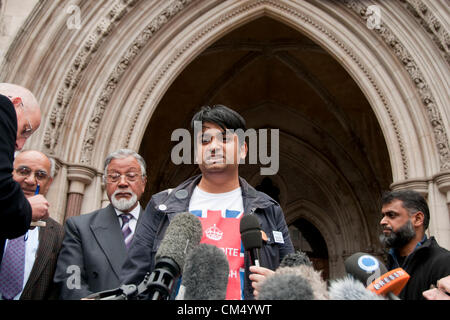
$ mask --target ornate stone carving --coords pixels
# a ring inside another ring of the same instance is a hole
[[[394,53],[401,62],[415,85],[416,89],[427,112],[428,118],[433,131],[437,150],[439,155],[441,170],[445,170],[450,169],[450,151],[448,138],[442,118],[431,91],[418,65],[410,54],[400,40],[391,29],[381,22],[379,28],[374,28],[374,32],[378,33],[381,38]],[[366,9],[365,5],[357,1],[351,0],[343,0],[347,7],[351,9],[361,18],[365,21],[367,20]]]
[[[128,12],[130,7],[138,0],[116,0],[112,8],[105,17],[103,17],[92,33],[88,36],[85,42],[80,46],[80,50],[74,60],[70,68],[67,72],[63,81],[63,85],[58,89],[56,105],[51,109],[48,123],[44,135],[44,146],[49,154],[54,154],[59,138],[61,126],[64,122],[66,113],[74,92],[83,76],[83,72],[92,59],[93,55],[120,19]]]
[[[92,153],[96,138],[99,125],[105,110],[122,76],[142,49],[153,35],[164,25],[189,4],[193,0],[177,0],[172,2],[165,8],[161,12],[158,16],[153,19],[135,39],[132,44],[123,55],[118,64],[110,75],[106,84],[102,91],[89,121],[88,129],[85,135],[83,142],[80,159],[81,163],[91,163]]]
[[[399,0],[405,7],[414,16],[427,32],[441,52],[441,53],[449,65],[450,63],[450,36],[449,31],[444,28],[442,24],[429,8],[427,6],[425,2],[420,0]]]

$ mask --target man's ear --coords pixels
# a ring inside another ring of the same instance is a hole
[[[248,149],[247,143],[244,141],[240,146],[240,152],[239,157],[240,155],[240,160],[244,161],[247,155]]]
[[[419,211],[415,213],[413,220],[413,225],[416,227],[423,226],[424,224],[424,213],[420,211]]]

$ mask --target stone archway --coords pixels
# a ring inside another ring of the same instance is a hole
[[[380,1],[376,3],[384,13],[379,28],[367,29],[367,8],[365,3],[350,0],[339,2],[266,0],[230,1],[195,1],[185,0],[153,2],[131,0],[109,2],[103,5],[98,2],[79,2],[83,21],[80,31],[65,28],[67,18],[64,5],[53,1],[39,1],[8,50],[0,71],[2,81],[20,83],[35,92],[44,109],[42,128],[26,146],[43,150],[56,156],[61,168],[53,192],[49,195],[58,219],[65,213],[68,198],[60,196],[60,192],[72,194],[72,202],[78,204],[74,214],[95,210],[104,200],[101,183],[102,162],[107,153],[120,147],[139,148],[145,132],[159,103],[170,86],[184,69],[209,46],[232,31],[258,18],[265,17],[278,21],[305,35],[331,55],[357,83],[369,103],[380,126],[387,148],[391,165],[393,188],[413,187],[427,193],[432,213],[430,230],[446,248],[450,245],[450,227],[447,204],[450,200],[449,164],[450,160],[448,134],[450,121],[447,107],[450,103],[445,84],[449,76],[448,55],[438,44],[448,33],[443,24],[440,30],[429,26],[443,17],[438,13],[439,5],[405,1],[398,3]]]

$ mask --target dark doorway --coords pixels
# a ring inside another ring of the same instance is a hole
[[[295,250],[299,250],[305,252],[312,262],[315,269],[322,271],[322,276],[325,281],[329,279],[329,271],[328,250],[324,239],[318,229],[306,219],[300,218],[290,225],[289,228],[290,234]]]

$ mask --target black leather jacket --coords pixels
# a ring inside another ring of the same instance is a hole
[[[404,269],[410,276],[410,278],[406,285],[400,293],[399,296],[402,300],[423,300],[425,299],[422,294],[423,291],[430,289],[430,285],[436,285],[438,280],[446,276],[450,275],[450,252],[444,248],[439,246],[434,237],[427,239],[410,254],[404,261],[402,265],[399,264],[396,258],[395,251],[391,249],[388,256],[388,262],[387,267],[390,270],[400,267]]]
[[[137,227],[129,252],[129,256],[123,267],[121,275],[122,283],[127,284],[139,284],[143,279],[146,273],[153,270],[155,262],[155,256],[161,242],[164,237],[165,231],[171,220],[176,214],[188,211],[190,199],[195,187],[200,182],[201,174],[187,180],[174,189],[169,189],[153,195]],[[262,229],[268,237],[260,251],[260,264],[264,267],[275,270],[284,256],[295,251],[294,250],[282,210],[277,202],[264,193],[256,190],[243,179],[239,178],[244,204],[244,214],[255,214],[260,221]],[[254,299],[251,284],[248,278],[250,261],[247,251],[244,256],[245,266],[244,295],[245,300]],[[273,238],[273,231],[281,232],[284,239],[284,244],[275,242]]]

